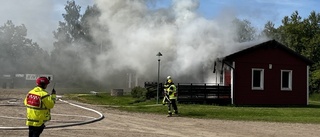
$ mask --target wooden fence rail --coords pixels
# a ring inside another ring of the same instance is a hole
[[[175,85],[177,86],[178,100],[179,103],[191,103],[212,104],[222,104],[220,105],[227,104],[231,104],[231,86],[223,86],[218,84],[196,83],[179,83]],[[150,89],[156,90],[156,88],[157,84],[155,83],[146,82],[145,84],[145,88]],[[162,83],[160,83],[159,90],[159,95],[162,99],[163,95],[163,88]]]
[[[204,83],[202,84],[191,84],[193,83],[187,84],[180,84],[179,82],[177,86],[178,90],[178,99],[179,103],[193,103],[212,104],[231,104],[231,87],[229,86],[225,86],[209,84]]]

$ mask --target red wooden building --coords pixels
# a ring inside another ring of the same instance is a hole
[[[309,91],[309,66],[313,63],[303,56],[296,53],[292,50],[278,42],[274,40],[270,40],[265,42],[240,51],[227,56],[222,61],[229,66],[231,71],[224,71],[229,73],[230,78],[225,78],[225,80],[230,80],[230,82],[224,81],[231,84],[231,103],[237,105],[308,105]],[[224,75],[228,77],[228,74]]]

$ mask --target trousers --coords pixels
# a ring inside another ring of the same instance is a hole
[[[44,123],[43,125],[39,126],[41,127],[29,126],[29,137],[40,137],[40,135],[43,131],[45,127]]]
[[[170,103],[168,103],[168,114],[172,114],[172,107],[173,109],[175,114],[178,114],[177,101],[176,99],[170,99]]]

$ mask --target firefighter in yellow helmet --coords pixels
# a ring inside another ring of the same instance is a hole
[[[168,105],[168,117],[171,117],[172,115],[172,107],[173,109],[174,114],[178,114],[177,101],[177,91],[176,87],[173,82],[170,75],[169,77],[168,75],[167,80],[167,81],[164,86],[165,95],[164,96],[163,104],[167,103]]]
[[[171,78],[171,76],[167,76],[166,83],[165,81],[164,88],[164,94],[163,92],[164,97],[162,103],[164,105],[168,103],[169,101],[169,97],[167,93],[167,91],[169,87],[173,82]]]
[[[27,108],[27,119],[26,124],[29,128],[29,137],[39,137],[40,135],[43,131],[45,127],[45,122],[49,121],[51,119],[50,110],[54,107],[56,98],[56,92],[53,88],[51,95],[45,90],[50,82],[50,78],[44,77],[40,77],[36,79],[36,87],[29,91],[24,100],[24,103]]]

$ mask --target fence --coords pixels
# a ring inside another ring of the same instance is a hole
[[[179,83],[175,86],[177,86],[178,100],[179,103],[190,103],[211,104],[220,104],[222,105],[227,104],[231,104],[231,86],[225,86],[213,84],[201,83],[193,84],[195,83],[183,84]],[[157,87],[157,83],[155,82],[146,82],[145,84],[145,88],[150,91],[156,92]],[[159,97],[162,98],[163,96],[163,86],[161,82],[159,85]]]
[[[144,86],[148,91],[148,92],[150,95],[151,96],[156,97],[157,95],[157,82],[146,82],[145,81]],[[159,83],[159,98],[161,99],[163,98],[164,88],[162,83]]]
[[[188,84],[181,84],[179,82],[177,86],[178,90],[178,99],[179,103],[192,103],[211,104],[231,104],[231,86],[225,86],[209,84],[204,83],[200,84],[192,84],[194,83]]]

